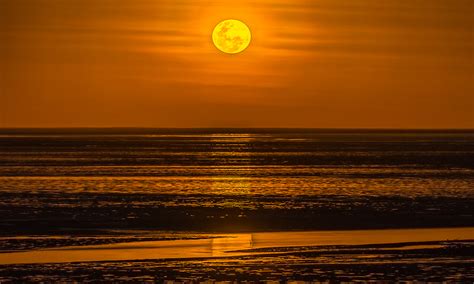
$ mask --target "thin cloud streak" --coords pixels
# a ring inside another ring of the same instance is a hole
[[[383,127],[385,121],[389,127],[474,127],[469,111],[474,109],[472,77],[473,72],[472,1],[420,0],[416,1],[374,0],[345,1],[341,0],[299,1],[263,0],[234,3],[230,1],[70,0],[5,0],[0,3],[0,60],[2,93],[0,110],[3,114],[2,126],[87,126],[98,120],[97,125],[122,126],[123,120],[116,120],[118,115],[128,118],[138,126],[178,126],[163,117],[151,120],[141,112],[172,110],[190,118],[172,119],[191,123],[182,127],[207,126],[225,127],[226,116],[239,114],[243,107],[254,108],[261,107],[261,113],[251,112],[242,127],[252,126],[351,127]],[[253,40],[248,50],[235,56],[222,55],[212,44],[210,33],[215,24],[224,18],[238,18],[250,25]],[[338,112],[340,108],[351,120],[335,119],[327,110]],[[224,109],[223,113],[211,111],[216,102]],[[182,102],[194,102],[196,108],[184,107]],[[303,117],[297,113],[298,108],[309,115]],[[291,124],[284,124],[289,116],[293,117]],[[272,115],[279,112],[288,114],[284,116]],[[109,112],[101,111],[105,103]],[[310,108],[318,109],[310,116]],[[400,118],[398,126],[393,116]]]

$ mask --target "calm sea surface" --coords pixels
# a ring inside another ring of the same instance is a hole
[[[67,227],[82,228],[147,228],[193,230],[259,230],[386,227],[467,226],[474,225],[471,208],[474,198],[474,132],[379,131],[293,130],[236,130],[230,129],[196,130],[110,129],[65,130],[2,130],[0,137],[0,213],[5,217],[0,222],[0,230],[38,230]]]

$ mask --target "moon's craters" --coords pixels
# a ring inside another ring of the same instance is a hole
[[[241,52],[248,47],[251,39],[251,34],[249,29],[243,22],[236,20],[224,20],[217,25],[214,29],[212,36],[213,41],[216,47],[223,52],[233,54]]]

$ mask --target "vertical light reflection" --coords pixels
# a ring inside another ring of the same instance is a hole
[[[225,256],[226,252],[230,251],[250,249],[253,247],[253,239],[252,234],[237,234],[230,237],[216,238],[212,239],[211,247],[211,251],[212,257]]]
[[[251,193],[252,189],[252,178],[247,175],[251,170],[251,166],[254,161],[250,143],[255,140],[252,134],[214,134],[210,136],[210,146],[209,159],[214,165],[212,170],[213,174],[210,178],[210,188],[211,192],[217,192],[230,195],[247,194]]]

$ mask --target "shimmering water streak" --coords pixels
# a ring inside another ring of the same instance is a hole
[[[123,228],[142,228],[167,230],[230,231],[384,228],[463,226],[474,226],[471,206],[474,199],[474,131],[386,131],[334,130],[202,129],[184,130],[96,129],[80,130],[1,130],[0,145],[0,212],[4,218],[0,222],[0,231],[14,234],[32,230],[40,234],[46,230],[65,227],[106,229]]]
[[[182,194],[238,195],[242,194],[304,195],[336,194],[341,195],[472,196],[474,181],[474,132],[459,132],[354,131],[318,130],[197,130],[93,130],[57,130],[3,131],[0,137],[0,191],[19,192],[76,192]]]

